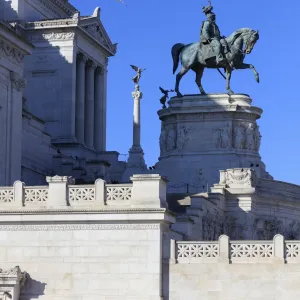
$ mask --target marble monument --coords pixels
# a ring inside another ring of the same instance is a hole
[[[133,80],[136,88],[132,94],[134,101],[133,144],[129,152],[128,162],[118,161],[118,152],[106,150],[106,94],[108,58],[116,54],[116,44],[112,43],[101,21],[99,7],[89,16],[84,16],[67,0],[0,0],[0,242],[0,298],[16,300],[42,299],[47,300],[143,300],[212,299],[287,300],[299,298],[300,233],[300,186],[277,181],[269,175],[259,153],[262,138],[257,121],[262,115],[262,110],[252,105],[252,100],[249,95],[231,93],[229,83],[232,70],[241,66],[242,61],[232,59],[226,48],[245,38],[244,54],[249,54],[258,39],[258,32],[243,30],[224,41],[216,24],[212,6],[204,8],[207,19],[201,28],[201,37],[198,50],[207,55],[214,67],[225,66],[229,94],[205,94],[198,74],[197,82],[201,95],[183,95],[178,91],[181,74],[177,77],[176,96],[167,101],[169,92],[163,88],[162,109],[157,112],[161,121],[160,156],[154,170],[147,169],[141,144],[141,128],[140,103],[143,96],[139,85],[142,69],[133,66],[137,73]],[[185,46],[176,45],[172,54],[179,54]],[[252,70],[258,80],[258,75],[253,65],[248,65]]]

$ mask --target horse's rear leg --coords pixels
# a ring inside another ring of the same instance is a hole
[[[226,71],[226,89],[229,95],[235,94],[234,93],[231,89],[230,84],[232,72],[233,71],[229,68],[227,68]]]
[[[204,70],[204,67],[200,66],[199,66],[195,68],[192,68],[193,70],[196,74],[196,79],[195,81],[199,89],[201,94],[204,95],[206,94],[202,86],[202,82],[201,82]]]
[[[182,97],[183,96],[180,92],[179,90],[179,86],[181,79],[189,70],[189,68],[185,68],[182,66],[181,70],[179,72],[176,76],[176,80],[175,91],[176,92],[178,97]]]

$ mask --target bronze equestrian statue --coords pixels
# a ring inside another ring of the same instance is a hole
[[[182,77],[191,69],[196,73],[196,82],[201,94],[206,94],[202,86],[201,81],[203,74],[205,68],[212,68],[216,69],[223,68],[226,72],[226,88],[229,94],[234,94],[230,87],[230,82],[232,71],[235,69],[252,69],[254,73],[256,81],[259,82],[259,75],[254,66],[253,65],[244,63],[245,55],[251,53],[259,37],[259,32],[248,28],[243,28],[234,32],[227,38],[221,36],[219,28],[215,22],[216,18],[215,14],[212,12],[213,8],[210,4],[209,6],[203,8],[203,12],[207,15],[207,20],[203,22],[201,29],[200,42],[186,45],[180,43],[176,44],[172,47],[173,67],[173,75],[176,71],[180,60],[182,67],[176,77],[175,91],[179,97],[183,97],[179,90],[179,84]]]

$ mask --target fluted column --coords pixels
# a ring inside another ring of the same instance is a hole
[[[94,145],[96,151],[99,152],[105,151],[105,145],[103,141],[104,138],[103,133],[106,130],[104,120],[104,109],[105,111],[104,102],[104,89],[105,91],[104,83],[103,68],[101,67],[97,67],[95,74],[95,108],[94,112],[95,118],[95,129],[94,127],[95,139]]]
[[[88,148],[93,149],[94,147],[94,102],[95,92],[94,88],[95,84],[95,70],[96,66],[93,61],[89,60],[86,65],[86,71],[85,92],[85,131],[84,129],[85,137],[85,143]]]
[[[85,138],[85,83],[85,67],[87,59],[85,55],[81,53],[79,53],[77,57],[76,76],[76,102],[75,125],[75,129],[76,135],[78,142],[84,144]]]

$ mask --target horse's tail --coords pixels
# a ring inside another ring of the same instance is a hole
[[[182,50],[185,46],[185,45],[181,43],[178,43],[173,46],[171,51],[173,60],[173,74],[175,73],[178,67],[179,63],[180,54]]]

